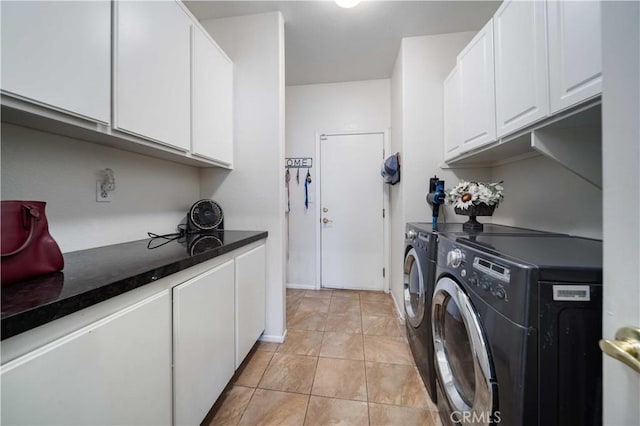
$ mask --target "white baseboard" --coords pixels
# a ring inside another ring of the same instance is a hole
[[[291,283],[287,283],[286,287],[288,288],[295,289],[312,290],[316,290],[316,288],[315,284],[301,284]]]
[[[392,291],[389,291],[390,294],[394,303],[395,308],[398,315],[400,319],[404,321],[405,319],[403,306],[403,304],[401,308],[399,304],[398,305],[397,300],[396,300]]]
[[[283,343],[286,339],[287,332],[286,328],[283,334],[284,335],[264,335],[264,334],[260,336],[259,341],[265,342],[276,343]]]

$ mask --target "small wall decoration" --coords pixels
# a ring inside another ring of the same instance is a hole
[[[290,157],[285,159],[285,168],[309,168],[313,167],[312,164],[312,158],[302,157]]]

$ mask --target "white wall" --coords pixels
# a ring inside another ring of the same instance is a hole
[[[406,222],[431,221],[432,212],[425,199],[428,191],[429,178],[435,175],[445,180],[447,188],[456,184],[459,180],[468,179],[484,181],[490,179],[490,171],[483,169],[440,169],[444,156],[443,99],[443,81],[455,65],[457,55],[474,36],[476,32],[464,32],[441,35],[404,38],[402,44],[404,62],[403,133],[403,146],[405,157],[410,159],[405,166],[404,195],[405,195],[404,214]],[[440,221],[459,222],[464,219],[456,216],[451,207],[446,205]]]
[[[405,159],[403,145],[404,99],[406,95],[404,91],[404,59],[402,44],[394,65],[391,82],[391,142],[392,152],[401,152],[401,181],[390,188],[390,220],[391,224],[390,235],[390,289],[395,300],[399,314],[404,317],[404,310],[402,306],[402,279],[404,259],[404,234],[405,228],[404,205],[404,190],[407,177],[405,170]]]
[[[1,151],[2,155],[2,200],[41,200],[47,202],[47,215],[51,233],[63,252],[68,252],[147,238],[148,230],[159,234],[174,232],[193,202],[197,201],[200,194],[199,172],[197,168],[148,157],[91,143],[8,124],[2,123]],[[114,170],[116,186],[111,203],[96,203],[96,180],[100,178],[100,171],[107,167]]]
[[[638,218],[640,207],[640,102],[640,2],[602,2],[603,32],[603,144],[606,148],[603,152],[604,226],[603,265],[603,338],[613,339],[618,329],[627,326],[640,327],[640,232]],[[640,405],[637,400],[640,393],[640,375],[618,360],[608,356],[603,356],[603,425],[637,425],[640,417]]]
[[[281,341],[285,333],[285,259],[284,170],[284,25],[280,12],[203,21],[203,25],[234,62],[234,126],[235,138],[233,171],[206,169],[201,171],[201,196],[219,201],[225,213],[225,228],[263,230],[269,231],[267,243],[267,308],[266,328],[262,339]]]
[[[473,36],[475,32],[464,32],[431,36],[409,37],[403,39],[392,77],[392,145],[401,152],[402,166],[402,182],[394,188],[391,195],[392,221],[391,291],[398,304],[402,303],[404,230],[406,222],[430,222],[432,213],[425,199],[428,189],[429,178],[437,174],[439,178],[445,180],[448,188],[462,179],[487,180],[491,177],[489,169],[442,170],[438,167],[443,161],[443,81],[454,66],[457,55]],[[449,206],[441,214],[441,221],[446,218],[448,222],[460,222],[461,218],[457,217]]]
[[[345,131],[386,131],[390,125],[390,79],[341,83],[292,86],[286,87],[286,157],[314,157],[314,166],[310,171],[312,182],[310,191],[312,202],[306,211],[304,205],[304,179],[307,169],[300,169],[300,186],[295,183],[295,169],[291,169],[292,177],[290,188],[291,195],[289,219],[289,258],[287,272],[287,283],[292,286],[313,288],[316,284],[317,255],[316,250],[316,228],[320,206],[316,203],[317,165],[315,157],[316,151],[316,134]]]
[[[493,217],[493,222],[503,224],[602,239],[602,191],[569,171],[555,162],[543,156],[537,157],[496,167],[491,170],[493,181],[504,180],[505,200],[496,210]]]

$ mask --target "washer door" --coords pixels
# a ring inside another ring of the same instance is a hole
[[[407,321],[414,327],[419,327],[423,320],[425,312],[425,285],[423,271],[416,249],[412,248],[407,254],[405,258],[404,269],[404,301]]]
[[[437,281],[432,304],[432,324],[437,375],[444,395],[452,412],[451,417],[457,416],[466,425],[491,425],[496,406],[497,398],[492,380],[494,376],[487,343],[481,328],[479,318],[468,297],[459,285],[451,279],[445,277]]]

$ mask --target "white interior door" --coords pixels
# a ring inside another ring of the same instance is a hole
[[[603,30],[603,237],[604,242],[603,311],[603,338],[613,340],[620,327],[640,327],[640,226],[638,222],[640,206],[640,100],[640,2],[607,2],[602,4]],[[640,417],[640,373],[612,357],[604,356],[603,368],[604,425],[637,425]],[[624,208],[620,203],[623,199]]]
[[[380,133],[321,136],[320,140],[321,172],[320,198],[321,238],[321,283],[322,287],[379,290],[383,290],[383,246],[384,242],[383,223],[383,182],[379,172],[383,158],[384,134]]]

